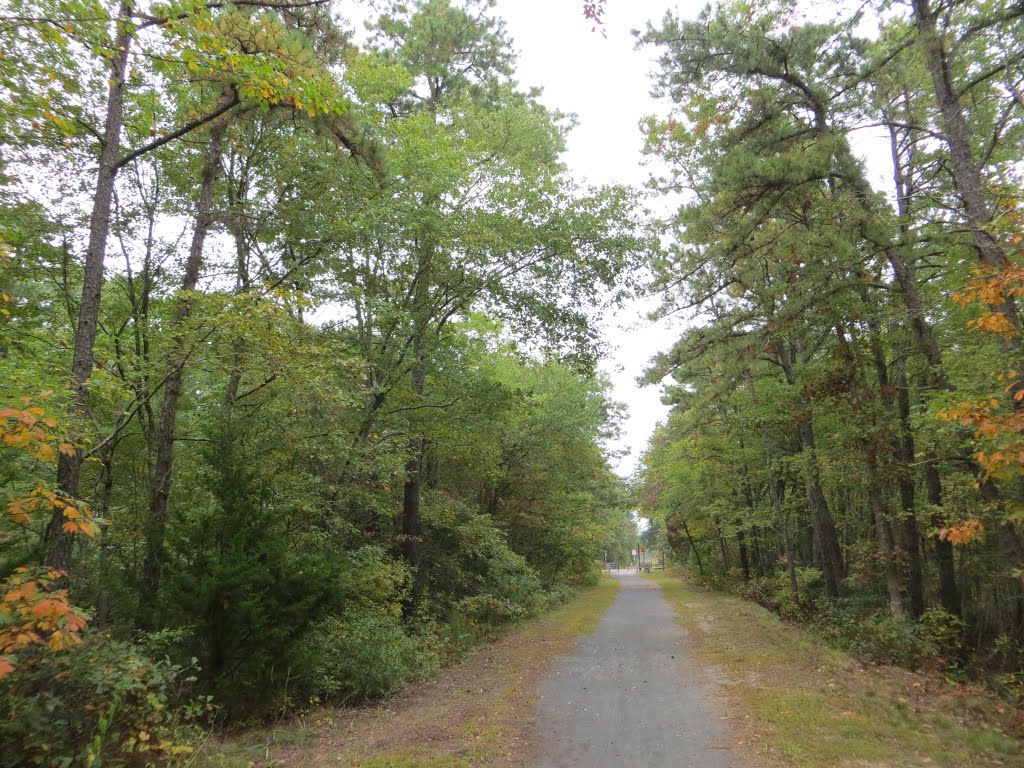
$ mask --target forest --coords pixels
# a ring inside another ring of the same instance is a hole
[[[595,368],[601,345],[594,329],[603,307],[617,302],[655,242],[644,226],[635,189],[577,185],[558,160],[571,119],[545,108],[514,79],[513,49],[488,4],[426,0],[371,17],[361,41],[323,2],[157,3],[34,0],[14,3],[1,21],[0,362],[0,490],[5,514],[0,525],[0,766],[108,765],[171,758],[186,748],[180,725],[253,721],[325,702],[346,703],[383,695],[506,625],[556,604],[595,579],[602,551],[624,555],[634,531],[628,495],[605,455],[618,410]]]
[[[870,3],[818,19],[791,3],[722,3],[690,21],[670,15],[641,36],[660,56],[654,85],[674,107],[669,116],[646,123],[647,152],[666,161],[652,186],[686,201],[665,224],[672,244],[652,268],[664,314],[691,312],[698,319],[645,373],[649,381],[667,380],[671,415],[651,439],[638,483],[639,501],[656,524],[648,536],[665,540],[710,582],[733,588],[791,617],[806,619],[841,644],[883,661],[943,670],[952,677],[981,676],[1013,698],[1023,692],[1024,542],[1020,529],[1024,498],[1024,360],[1017,300],[1024,292],[1021,251],[1024,102],[1024,7],[1019,3],[915,0],[905,3]]]
[[[645,542],[684,564],[693,580],[738,592],[868,658],[985,682],[1014,702],[1024,693],[1024,413],[1023,267],[1024,7],[1018,0],[879,0],[814,8],[796,0],[724,0],[690,15],[671,10],[635,37],[658,61],[651,83],[665,111],[637,118],[651,176],[647,188],[579,183],[562,161],[574,117],[544,105],[539,88],[517,82],[515,49],[491,0],[335,3],[324,0],[7,0],[0,19],[0,767],[152,764],[180,759],[205,730],[386,696],[517,622],[543,613],[596,582],[601,560],[628,561],[643,516]],[[599,366],[607,353],[602,319],[654,295],[657,317],[683,319],[684,331],[636,377],[661,387],[671,413],[652,436],[633,479],[617,476],[609,446],[623,415]],[[605,2],[580,4],[585,26],[603,24]]]

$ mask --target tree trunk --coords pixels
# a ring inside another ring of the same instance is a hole
[[[96,516],[105,521],[101,526],[99,546],[99,573],[96,600],[96,613],[92,625],[99,629],[105,629],[110,621],[111,608],[107,586],[108,586],[110,557],[110,544],[108,535],[110,507],[113,484],[113,460],[116,442],[112,441],[101,453],[100,458],[102,469],[100,491],[95,510]]]
[[[912,614],[915,618],[923,612],[923,577],[918,540],[913,479],[911,466],[914,460],[912,436],[909,417],[909,396],[904,368],[900,362],[897,372],[897,380],[901,387],[895,397],[881,340],[881,329],[876,320],[868,320],[870,350],[875,368],[879,396],[886,418],[895,419],[899,428],[890,436],[891,453],[897,465],[897,480],[901,501],[902,522],[901,529],[907,557],[907,580]],[[906,615],[902,597],[896,547],[891,529],[889,508],[878,480],[879,452],[876,444],[869,441],[865,447],[869,478],[869,501],[876,524],[877,539],[885,565],[886,583],[893,615],[902,618]],[[866,291],[862,298],[868,302]]]
[[[741,567],[745,581],[749,581],[750,577],[750,564],[746,542],[743,530],[739,528],[736,532],[736,536],[738,543],[739,554]]]
[[[826,594],[832,597],[839,597],[844,591],[842,580],[844,576],[844,566],[837,533],[831,513],[820,484],[820,470],[817,459],[813,426],[806,420],[800,424],[800,433],[806,459],[805,478],[807,498],[812,517],[812,530],[816,555],[821,564]]]
[[[422,530],[421,511],[421,488],[424,442],[420,437],[410,442],[411,455],[406,464],[406,476],[403,492],[402,529],[402,553],[412,572],[412,586],[409,597],[402,609],[405,615],[412,616],[418,608],[423,586],[420,566]],[[425,389],[425,368],[421,359],[421,346],[418,340],[413,343],[416,360],[411,376],[413,389],[418,398],[422,399]]]
[[[893,617],[902,619],[906,616],[902,596],[899,572],[894,550],[892,533],[878,475],[878,465],[877,454],[870,442],[865,448],[865,457],[868,485],[867,492],[869,508],[873,519],[879,553],[882,560],[890,611]]]
[[[681,518],[681,521],[685,535],[692,551],[697,561],[699,573],[704,576],[704,573],[700,556],[696,546],[689,531],[688,526],[685,520]],[[639,559],[639,551],[637,554]]]
[[[1003,244],[989,231],[994,209],[986,202],[985,184],[980,165],[974,157],[970,131],[957,90],[954,84],[945,43],[937,25],[937,18],[929,0],[912,0],[915,21],[918,31],[918,39],[926,65],[933,82],[936,100],[942,117],[943,138],[949,149],[949,170],[963,206],[979,260],[987,267],[994,270],[1002,270],[1009,264]],[[1011,338],[1000,335],[1000,344],[1005,353],[1019,350],[1021,325],[1014,299],[1007,298],[988,305],[992,311],[1003,314],[1016,332]],[[1018,375],[1011,391],[1019,391],[1024,385],[1024,363],[1017,362],[1016,367]]]
[[[794,440],[805,461],[804,479],[807,502],[811,517],[812,544],[815,560],[822,571],[826,594],[835,597],[843,593],[842,580],[845,576],[844,567],[838,536],[827,500],[821,488],[820,469],[817,458],[815,439],[809,404],[803,401],[798,406],[806,409],[794,433]],[[787,384],[794,387],[798,384],[795,372],[796,351],[791,344],[783,343],[777,358],[785,374]]]
[[[176,429],[176,420],[185,365],[189,352],[186,341],[180,337],[175,339],[168,357],[168,370],[157,428],[155,459],[146,532],[146,552],[143,571],[142,605],[144,612],[151,612],[155,607],[160,583],[164,541],[173,468],[173,451]],[[202,267],[204,242],[214,219],[213,205],[215,186],[221,166],[222,144],[226,126],[220,122],[211,127],[203,168],[196,222],[181,289],[182,291],[171,333],[179,332],[191,313],[191,298],[186,294],[196,290]]]
[[[765,452],[768,474],[768,487],[771,500],[776,516],[777,524],[783,545],[792,598],[797,608],[801,607],[798,582],[795,569],[793,550],[782,502],[782,494],[779,484],[773,476],[773,468],[771,448],[767,436],[762,432],[762,440]]]
[[[940,600],[945,611],[961,616],[962,609],[959,589],[957,583],[954,550],[951,542],[935,537],[935,551],[938,567],[940,587]],[[925,455],[925,482],[926,496],[929,503],[936,510],[942,506],[942,483],[936,464],[937,458],[930,452]],[[933,523],[937,526],[945,522],[940,519],[933,519]]]
[[[921,559],[920,534],[916,516],[916,492],[913,474],[911,467],[915,460],[915,448],[910,416],[909,382],[902,364],[897,371],[897,401],[900,435],[895,441],[896,453],[901,465],[897,479],[903,516],[902,535],[903,547],[907,553],[908,563],[908,574],[907,589],[911,617],[917,619],[924,611],[923,567]]]
[[[82,295],[75,332],[71,375],[75,396],[71,407],[76,414],[83,415],[87,407],[87,382],[93,370],[93,350],[97,334],[107,240],[109,235],[113,194],[121,143],[126,73],[132,36],[130,19],[133,9],[132,0],[122,0],[119,8],[110,64],[104,134],[98,161],[97,177],[83,277]],[[62,529],[65,522],[62,509],[55,509],[46,530],[44,565],[69,574],[71,565],[72,535]],[[70,455],[58,454],[57,485],[65,497],[74,498],[78,497],[81,466],[84,457],[79,449]]]

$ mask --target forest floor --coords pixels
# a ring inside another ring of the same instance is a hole
[[[598,691],[617,686],[613,669],[600,670],[588,658],[599,651],[604,634],[615,652],[623,652],[613,626],[638,613],[615,616],[624,597],[659,591],[675,613],[679,668],[665,679],[691,678],[682,694],[703,697],[702,709],[722,726],[709,728],[708,743],[745,768],[1024,768],[1024,714],[984,691],[927,675],[857,661],[749,601],[696,587],[677,575],[646,576],[650,590],[618,589],[618,580],[610,579],[548,617],[526,623],[447,668],[437,678],[411,687],[386,702],[353,709],[323,710],[289,723],[210,743],[193,768],[419,768],[564,766],[550,740],[560,740],[552,711],[559,711],[557,678],[594,667]],[[638,634],[648,629],[664,634],[660,617],[647,618],[635,627]],[[647,767],[649,758],[638,754],[615,764]],[[607,703],[596,710],[624,713],[625,707]],[[697,755],[694,768],[715,765]],[[574,709],[594,713],[589,702]]]

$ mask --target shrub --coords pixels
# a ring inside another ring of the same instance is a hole
[[[871,660],[897,665],[910,669],[930,668],[937,666],[937,656],[936,649],[914,623],[886,615],[878,615],[860,624],[856,630],[854,650],[861,656]]]
[[[766,576],[752,579],[741,586],[741,591],[744,596],[784,616],[793,617],[801,613],[793,599],[790,579],[788,571],[780,570]],[[801,603],[804,608],[812,604],[819,592],[821,573],[817,569],[808,567],[796,567],[797,588]]]
[[[926,641],[942,656],[958,658],[963,653],[963,641],[964,625],[962,620],[954,614],[939,608],[926,610],[918,620],[919,630]]]
[[[949,631],[958,632],[958,619],[938,609],[926,612],[919,622],[893,618],[878,601],[865,597],[848,597],[821,603],[813,624],[817,632],[836,646],[867,660],[896,665],[911,669],[934,669],[946,665],[944,657],[953,647],[954,637]]]
[[[379,613],[352,612],[341,617],[333,617],[323,621],[309,637],[305,655],[308,666],[305,683],[312,695],[344,704],[383,697],[407,681],[431,675],[439,667],[439,657],[429,635],[414,636],[407,633],[398,617]]]
[[[182,668],[165,661],[153,661],[132,645],[93,635],[82,644],[57,653],[41,647],[22,654],[17,670],[0,681],[0,768],[20,768],[31,765],[47,768],[132,766],[150,764],[157,759],[189,752],[185,729],[167,705],[170,700],[181,698],[181,688],[192,680],[182,675]]]

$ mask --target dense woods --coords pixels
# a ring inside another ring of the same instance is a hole
[[[646,373],[650,380],[670,379],[671,416],[652,439],[642,469],[642,500],[663,538],[708,580],[733,584],[762,602],[817,623],[823,632],[878,659],[987,675],[1007,692],[1020,692],[1024,609],[1021,487],[1022,365],[1020,326],[1021,167],[1024,120],[1024,10],[1019,3],[914,0],[804,13],[795,3],[731,2],[707,9],[693,22],[668,15],[641,38],[660,56],[655,85],[672,104],[671,117],[647,122],[647,150],[667,163],[653,184],[686,200],[666,228],[676,242],[655,269],[666,313],[691,311],[698,320]]]
[[[618,411],[596,371],[600,308],[616,301],[651,243],[643,234],[635,193],[624,187],[579,187],[558,161],[570,119],[545,108],[513,78],[513,51],[489,3],[428,0],[375,13],[358,39],[324,2],[157,3],[32,0],[14,3],[1,21],[0,398],[0,492],[5,513],[0,524],[0,765],[103,765],[168,757],[187,749],[181,725],[277,715],[318,701],[349,702],[384,694],[502,625],[542,610],[594,579],[603,549],[623,556],[634,530],[627,495],[604,455]]]
[[[863,655],[960,678],[981,677],[1012,699],[1024,691],[1024,345],[1021,335],[1024,115],[1024,7],[1017,0],[879,0],[817,9],[795,0],[723,0],[691,19],[671,12],[637,38],[659,60],[653,82],[666,114],[641,120],[654,197],[680,206],[653,227],[638,189],[577,184],[560,161],[574,118],[542,105],[539,91],[516,82],[514,50],[490,0],[333,4],[322,0],[10,0],[0,21],[0,766],[133,765],[187,756],[199,729],[383,696],[513,622],[538,614],[594,581],[601,556],[624,563],[635,543],[634,510],[651,520],[644,542],[683,560],[694,577],[739,591]],[[661,296],[660,316],[685,316],[686,329],[641,376],[662,383],[672,412],[652,437],[631,488],[611,470],[607,448],[621,414],[601,374],[601,313],[640,292]],[[606,22],[605,1],[581,4],[595,29]]]

